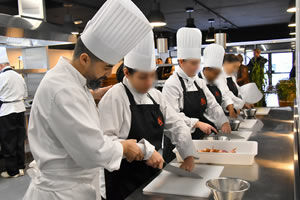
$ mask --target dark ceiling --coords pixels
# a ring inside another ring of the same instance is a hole
[[[176,32],[176,30],[186,24],[187,13],[185,13],[185,7],[193,7],[195,11],[192,15],[195,19],[195,25],[205,33],[209,26],[208,19],[213,18],[217,21],[214,24],[215,28],[227,28],[229,32],[233,32],[233,34],[240,29],[246,34],[250,29],[251,34],[264,35],[268,37],[268,32],[278,38],[289,37],[287,25],[291,18],[291,14],[286,12],[289,1],[287,0],[203,0],[160,0],[161,10],[165,15],[167,23],[167,28],[162,29],[158,29],[158,31],[163,32],[167,31]],[[48,22],[56,24],[63,24],[64,16],[67,12],[71,13],[74,19],[78,18],[83,20],[84,23],[77,26],[82,30],[87,22],[105,1],[106,0],[45,0],[46,4],[46,14]],[[17,0],[0,0],[0,13],[17,14]],[[150,11],[153,0],[133,0],[146,16]],[[236,37],[232,37],[232,41],[238,41],[243,40],[241,34],[236,33]],[[213,12],[214,12],[225,18],[233,24],[231,24],[216,16]],[[69,8],[62,7],[64,3],[71,3],[73,6]],[[204,5],[213,11],[212,12],[202,6]],[[267,39],[269,38],[259,37],[255,39]],[[274,34],[273,27],[277,27],[274,29],[278,32]]]

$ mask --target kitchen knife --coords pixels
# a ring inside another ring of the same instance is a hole
[[[182,177],[187,177],[199,179],[203,179],[203,177],[198,174],[197,174],[193,172],[189,172],[185,170],[178,167],[176,167],[170,164],[167,164],[163,169],[167,171]]]

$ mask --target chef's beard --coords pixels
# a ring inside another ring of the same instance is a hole
[[[105,76],[103,76],[97,79],[91,80],[87,80],[87,87],[90,89],[94,90],[100,88],[103,81],[107,79],[107,77]]]

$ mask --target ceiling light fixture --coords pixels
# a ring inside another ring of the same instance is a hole
[[[289,27],[296,27],[295,17],[295,13],[291,18],[290,22],[288,26]]]
[[[149,15],[147,16],[149,17],[147,17],[150,23],[153,27],[159,27],[166,26],[167,23],[166,23],[164,15],[161,11],[160,8],[160,2],[159,4],[158,0],[154,0],[153,5],[152,3],[152,8]]]
[[[83,23],[83,20],[81,19],[75,19],[74,22],[75,25],[78,25]]]
[[[288,12],[292,13],[296,12],[296,7],[295,0],[290,0],[289,5],[287,11]]]
[[[196,26],[194,22],[194,17],[193,19],[191,15],[194,11],[194,9],[190,7],[188,8],[186,8],[186,14],[187,12],[189,16],[186,21],[186,26],[184,27],[192,28],[196,28]]]
[[[70,14],[66,14],[64,17],[64,26],[67,32],[69,32],[74,35],[78,35],[79,33],[78,29],[74,23],[72,17],[72,15]]]
[[[208,21],[210,24],[210,29],[209,27],[208,32],[206,38],[206,40],[204,41],[211,43],[211,42],[215,42],[214,33],[215,35],[215,30],[212,24],[216,21],[213,19],[209,19]]]

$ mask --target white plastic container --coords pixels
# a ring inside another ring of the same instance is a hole
[[[198,159],[195,159],[195,163],[200,163],[221,164],[244,165],[252,165],[254,162],[254,158],[257,154],[258,146],[257,142],[253,141],[215,141],[197,140],[193,140],[195,146],[197,150],[201,150],[207,148],[211,148],[223,150],[230,151],[236,147],[236,153],[225,153],[203,152],[197,152]],[[176,155],[178,163],[183,161],[176,148],[173,150]]]

